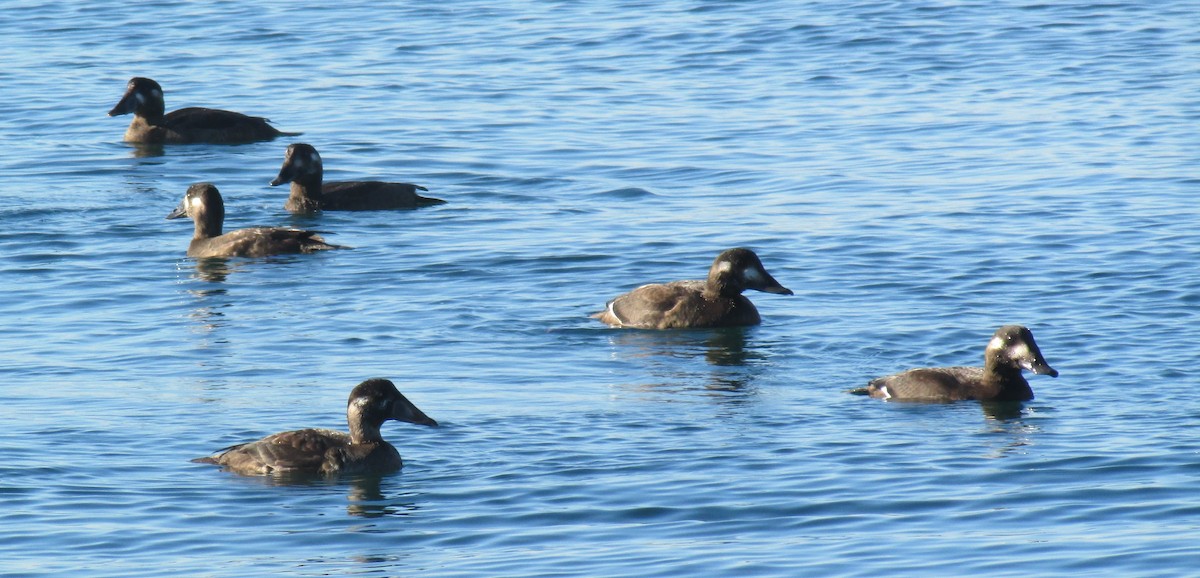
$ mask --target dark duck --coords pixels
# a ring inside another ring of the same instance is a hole
[[[285,210],[298,213],[307,213],[324,210],[345,211],[409,209],[440,204],[446,201],[419,195],[417,191],[427,191],[425,187],[416,184],[378,181],[353,181],[323,182],[323,163],[317,150],[309,144],[297,143],[287,147],[283,164],[276,178],[270,182],[270,186],[276,186],[287,182],[291,183],[289,197],[285,204]]]
[[[1011,401],[1026,401],[1034,398],[1033,390],[1021,373],[1025,370],[1057,378],[1058,372],[1047,363],[1028,328],[1018,325],[1005,325],[996,331],[984,350],[984,365],[980,367],[937,367],[912,369],[899,373],[871,380],[865,388],[856,389],[852,392],[883,399],[944,401],[973,400],[1006,402]]]
[[[277,433],[255,441],[228,447],[211,456],[194,459],[193,462],[214,464],[233,472],[245,475],[315,474],[322,475],[347,474],[383,474],[399,470],[403,464],[400,454],[393,446],[382,438],[380,427],[386,420],[393,420],[428,426],[438,426],[437,422],[425,414],[399,392],[391,381],[377,378],[365,381],[356,386],[350,394],[347,406],[348,433],[325,429],[304,429]]]
[[[267,119],[229,111],[198,107],[189,107],[165,113],[164,95],[160,85],[150,78],[135,77],[129,81],[124,96],[109,112],[110,117],[132,113],[135,115],[124,136],[124,141],[132,143],[155,144],[203,143],[232,144],[269,140],[282,136],[295,136],[300,134],[279,131],[270,125]]]
[[[711,266],[706,280],[689,280],[641,286],[608,302],[605,310],[592,316],[611,326],[650,329],[697,328],[756,325],[762,322],[757,309],[742,293],[748,289],[790,296],[793,292],[780,284],[766,271],[757,255],[748,248],[735,248],[724,251],[718,255]]]
[[[223,200],[217,188],[210,183],[198,183],[190,186],[183,200],[177,208],[167,215],[167,219],[190,217],[194,223],[194,234],[187,251],[187,256],[195,258],[226,257],[261,257],[283,254],[310,253],[321,250],[345,248],[327,243],[317,232],[290,228],[262,227],[242,229],[222,234],[225,210]]]

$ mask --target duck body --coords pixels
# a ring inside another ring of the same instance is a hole
[[[747,289],[789,295],[793,292],[779,284],[764,268],[756,254],[745,247],[725,250],[714,260],[706,280],[691,280],[643,285],[608,302],[604,310],[592,316],[613,327],[655,329],[703,328],[754,325],[762,321],[755,306],[741,293]]]
[[[349,433],[334,430],[314,428],[275,433],[259,440],[227,447],[211,456],[196,458],[193,462],[219,465],[224,469],[243,475],[315,474],[321,475],[371,473],[378,474],[394,472],[404,466],[401,456],[394,446],[382,439],[379,428],[385,420],[394,420],[436,427],[438,423],[427,416],[399,392],[391,381],[384,379],[371,379],[361,383],[351,392],[347,407],[347,418],[350,429]]]
[[[388,441],[353,443],[350,435],[340,431],[324,429],[303,429],[274,434],[253,442],[235,445],[220,451],[217,455],[196,460],[202,463],[212,463],[234,472],[246,475],[259,475],[301,473],[329,475],[333,474],[386,473],[402,469],[403,462],[399,452]]]
[[[294,136],[300,133],[286,133],[272,127],[267,119],[230,111],[199,107],[187,107],[166,114],[162,88],[156,81],[147,78],[135,77],[129,81],[125,95],[109,112],[109,117],[132,113],[135,115],[124,135],[124,140],[131,143],[154,144],[210,143],[219,144],[233,144],[269,140],[282,136]]]
[[[323,163],[315,147],[304,143],[296,143],[288,146],[283,164],[276,178],[269,182],[270,186],[277,186],[286,182],[291,182],[289,197],[285,204],[285,210],[297,213],[307,213],[325,210],[350,211],[408,209],[444,204],[443,200],[421,196],[417,191],[428,191],[426,187],[409,183],[374,181],[353,181],[323,182]]]
[[[165,218],[172,219],[191,217],[195,225],[194,234],[187,251],[187,256],[195,258],[228,257],[261,257],[284,254],[310,253],[322,250],[344,248],[328,243],[316,232],[299,229],[264,227],[242,229],[223,234],[224,204],[217,187],[209,183],[198,183],[190,186],[181,204]]]
[[[1008,325],[998,329],[985,350],[985,362],[983,367],[972,366],[917,368],[871,380],[865,388],[856,391],[879,399],[946,401],[970,400],[993,401],[1025,401],[1033,399],[1034,393],[1021,371],[1027,370],[1057,378],[1058,372],[1049,366],[1028,329],[1018,325]]]

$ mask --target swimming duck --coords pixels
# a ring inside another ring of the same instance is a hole
[[[985,349],[983,367],[943,367],[911,369],[900,373],[870,380],[867,387],[852,391],[884,399],[950,401],[954,400],[1023,401],[1033,399],[1033,393],[1021,370],[1058,377],[1058,371],[1049,366],[1039,349],[1029,329],[1019,325],[1006,325],[997,330]]]
[[[283,164],[276,178],[270,182],[270,187],[291,181],[290,194],[284,209],[293,212],[312,212],[320,210],[380,210],[414,208],[445,203],[446,201],[419,196],[416,191],[428,191],[425,187],[412,184],[375,181],[351,181],[323,183],[323,167],[321,157],[313,146],[303,143],[294,143],[287,148]]]
[[[612,326],[652,329],[693,328],[752,325],[760,323],[761,319],[754,305],[742,293],[746,288],[775,294],[792,295],[792,291],[782,286],[767,272],[754,252],[745,248],[733,248],[718,254],[712,265],[706,281],[690,280],[641,286],[608,302],[606,309],[591,316]]]
[[[248,228],[222,234],[224,207],[222,198],[217,188],[210,183],[197,183],[190,186],[181,204],[168,215],[167,219],[191,217],[195,225],[194,234],[187,251],[187,256],[196,258],[219,257],[260,257],[279,254],[308,253],[320,250],[344,248],[329,244],[315,232],[288,228]]]
[[[229,111],[197,107],[188,107],[164,114],[165,108],[162,87],[150,78],[134,77],[128,83],[124,97],[108,112],[109,117],[132,113],[136,114],[123,137],[126,142],[137,143],[214,143],[221,144],[242,143],[274,139],[279,136],[295,136],[301,134],[283,132],[271,127],[267,119]]]
[[[255,441],[228,447],[211,456],[194,459],[193,462],[215,464],[235,473],[246,475],[287,474],[389,473],[400,469],[403,464],[399,452],[381,436],[380,427],[387,419],[437,427],[437,422],[426,415],[399,392],[390,380],[377,378],[367,380],[356,386],[350,394],[347,407],[349,433],[324,429],[306,429],[277,433]]]

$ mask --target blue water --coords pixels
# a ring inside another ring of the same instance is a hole
[[[15,576],[434,575],[438,576],[1183,575],[1195,573],[1200,532],[1200,379],[1198,122],[1200,118],[1200,11],[1194,2],[586,2],[387,4],[352,0],[314,9],[287,2],[5,2],[0,19],[0,319],[0,573]],[[327,179],[379,178],[420,183],[449,204],[417,211],[287,215],[284,190],[269,188],[290,139],[236,146],[190,145],[148,151],[120,142],[130,117],[106,118],[131,76],[149,76],[164,85],[168,109],[206,105],[266,116],[323,152]],[[237,442],[300,427],[344,428],[345,397],[356,382],[387,376],[442,428],[389,423],[383,430],[407,462],[399,474],[293,484],[237,476],[187,460]],[[700,277],[722,248],[751,246],[793,297],[752,293],[765,322],[743,330],[659,332],[609,330],[586,316],[640,283]],[[873,377],[916,366],[977,364],[993,330],[1004,323],[1028,324],[1060,378],[1030,377],[1037,398],[1013,412],[969,402],[937,405],[887,403],[845,393]],[[163,219],[193,181],[213,181],[226,196],[227,226],[292,225],[320,229],[352,251],[205,265],[184,257],[191,225]]]

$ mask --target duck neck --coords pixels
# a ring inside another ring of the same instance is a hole
[[[142,119],[151,126],[160,126],[164,124],[165,112],[165,104],[160,100],[155,101],[153,100],[138,107],[135,113],[135,117]]]
[[[223,223],[219,220],[214,223],[204,218],[195,218],[194,239],[202,239],[216,237],[222,235]]]
[[[348,411],[348,422],[351,440],[351,443],[356,444],[383,443],[383,439],[381,435],[380,428],[381,424],[377,423],[368,423],[368,421],[363,419],[361,415],[357,415]]]
[[[728,275],[712,276],[706,281],[703,293],[706,298],[732,298],[740,295],[743,291],[741,287]]]
[[[292,210],[309,211],[318,210],[323,200],[322,179],[321,173],[304,175],[304,177],[291,181],[288,205]]]
[[[1000,399],[1028,400],[1033,398],[1032,390],[1023,375],[1021,368],[989,358],[985,363],[985,374],[984,379],[989,382],[1000,391]]]

